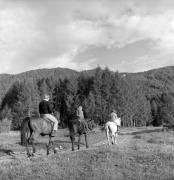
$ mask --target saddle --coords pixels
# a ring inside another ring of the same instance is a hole
[[[42,116],[41,118],[43,121],[43,126],[46,126],[51,125],[52,130],[54,125],[54,124],[51,120],[47,118]]]
[[[79,122],[78,120],[79,124],[79,129],[80,133],[83,133],[88,131],[88,126],[86,121],[81,119]]]

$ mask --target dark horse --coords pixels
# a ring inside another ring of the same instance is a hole
[[[68,120],[68,124],[69,134],[72,145],[72,151],[74,151],[74,145],[75,137],[77,134],[79,138],[78,141],[78,150],[80,149],[80,145],[81,135],[84,135],[85,136],[86,148],[88,148],[87,135],[88,129],[88,125],[86,121],[84,120],[83,120],[80,122],[77,117],[70,117]]]
[[[39,135],[43,136],[48,135],[49,137],[49,142],[47,145],[47,155],[49,154],[49,150],[52,148],[54,149],[54,153],[56,153],[56,151],[53,145],[53,141],[51,139],[51,134],[53,130],[53,123],[51,122],[47,119],[39,117],[35,117],[29,118],[31,117],[26,117],[23,121],[21,125],[21,145],[25,145],[27,150],[27,155],[29,156],[33,156],[36,151],[35,145],[35,141],[38,137]],[[28,146],[31,142],[32,146],[32,153],[30,153]],[[60,116],[59,112],[56,112],[56,116],[59,123]]]

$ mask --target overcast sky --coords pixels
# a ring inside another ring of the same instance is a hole
[[[165,66],[174,65],[174,0],[80,0],[0,0],[0,73],[9,73],[14,74],[34,69],[43,68],[64,67],[79,70],[83,70],[95,68],[99,65],[102,67],[108,67],[112,70],[123,72],[137,72]]]

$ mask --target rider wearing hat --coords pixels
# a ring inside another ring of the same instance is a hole
[[[45,94],[43,99],[39,104],[39,112],[41,116],[41,117],[46,118],[53,122],[54,123],[53,130],[52,134],[50,135],[55,136],[58,128],[58,123],[57,119],[53,116],[53,111],[52,106],[49,100],[50,98],[51,97],[47,94]]]
[[[110,121],[111,121],[117,124],[118,130],[119,132],[119,127],[120,127],[116,122],[118,118],[117,113],[115,109],[112,109],[110,116]]]
[[[118,117],[117,114],[116,110],[114,108],[111,112],[110,116],[110,120],[114,122],[116,121]]]
[[[84,118],[84,114],[82,108],[82,106],[79,106],[76,111],[76,115],[78,119],[78,120],[80,123],[79,124],[79,128],[80,130],[84,130],[85,128],[85,131],[88,131],[88,127],[87,123]]]
[[[82,106],[79,106],[77,109],[76,114],[78,118],[78,119],[81,123],[82,120],[84,120],[84,116],[82,108]]]

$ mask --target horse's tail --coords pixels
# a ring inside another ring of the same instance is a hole
[[[21,131],[20,129],[21,137],[21,145],[26,145],[28,137],[28,134],[30,130],[29,123],[30,118],[28,117],[26,117],[23,121],[21,125]]]

